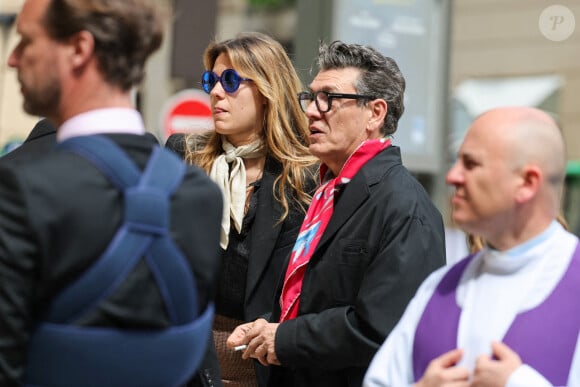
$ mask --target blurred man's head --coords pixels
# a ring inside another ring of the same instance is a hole
[[[112,89],[127,92],[143,79],[146,59],[161,45],[163,33],[163,19],[151,0],[26,0],[17,20],[17,30],[21,38],[8,60],[8,64],[17,70],[24,99],[24,110],[31,114],[50,117],[64,102],[69,104],[82,103],[70,96],[79,85],[92,87],[97,79]]]
[[[496,248],[502,249],[521,238],[525,239],[546,227],[558,214],[565,172],[565,152],[563,139],[560,131],[553,119],[545,113],[537,109],[521,107],[496,108],[479,116],[469,129],[459,151],[457,161],[447,174],[447,183],[456,187],[452,199],[453,219],[464,231],[481,236]]]

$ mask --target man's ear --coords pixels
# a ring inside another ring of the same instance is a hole
[[[534,165],[528,165],[521,169],[521,183],[517,190],[516,195],[516,199],[517,203],[524,203],[530,200],[535,197],[539,190],[543,181],[543,174],[542,170],[538,167]]]
[[[80,67],[86,64],[92,57],[94,53],[95,47],[95,41],[93,35],[89,32],[84,30],[75,34],[69,38],[69,44],[71,48],[71,53],[70,58],[72,66],[76,68]]]
[[[368,104],[370,115],[367,130],[373,131],[377,130],[380,131],[384,124],[384,121],[387,113],[388,105],[386,101],[382,99],[374,99],[376,100],[369,101]]]

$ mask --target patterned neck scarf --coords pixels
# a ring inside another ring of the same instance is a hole
[[[317,190],[309,207],[291,255],[291,259],[286,272],[280,299],[281,311],[280,322],[294,318],[298,315],[299,300],[306,267],[314,252],[332,216],[334,205],[334,194],[337,187],[348,183],[360,169],[364,165],[381,151],[391,145],[391,140],[383,138],[376,140],[369,140],[362,143],[348,159],[337,177],[320,186]],[[321,168],[321,176],[324,176],[327,167],[323,164]]]
[[[246,171],[243,158],[258,158],[264,156],[265,152],[262,141],[258,140],[246,145],[235,147],[224,138],[222,138],[222,146],[224,153],[217,157],[212,166],[209,175],[212,179],[220,187],[223,194],[223,212],[221,226],[220,246],[225,250],[228,246],[231,221],[239,234],[241,231],[244,214],[244,210],[246,199]]]

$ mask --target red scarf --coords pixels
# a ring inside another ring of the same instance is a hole
[[[297,317],[301,290],[307,264],[311,258],[332,216],[334,205],[334,195],[337,185],[346,185],[360,169],[371,159],[384,149],[391,145],[391,141],[387,139],[369,140],[362,143],[348,159],[337,177],[320,186],[317,190],[307,212],[291,255],[291,259],[286,272],[280,299],[281,311],[280,322]],[[328,168],[323,163],[320,169],[321,177],[323,177]]]

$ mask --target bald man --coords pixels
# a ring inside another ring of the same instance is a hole
[[[546,114],[536,109],[511,107],[491,110],[478,117],[467,132],[456,162],[447,175],[447,183],[456,187],[452,200],[454,221],[466,232],[481,235],[488,243],[481,251],[458,262],[434,272],[421,286],[396,327],[375,356],[364,379],[364,386],[430,386],[478,387],[501,386],[580,386],[580,343],[578,339],[580,324],[580,254],[577,237],[563,229],[556,219],[559,209],[565,171],[564,142],[557,124]]]

